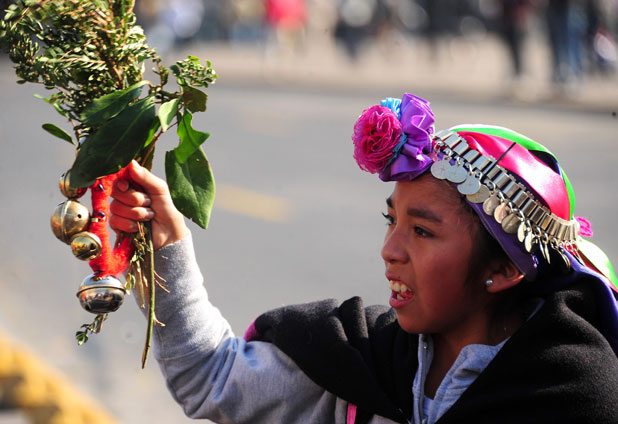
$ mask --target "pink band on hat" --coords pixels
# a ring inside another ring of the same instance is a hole
[[[556,173],[522,146],[516,143],[500,162],[499,165],[511,171],[526,183],[546,204],[555,215],[565,220],[570,220],[570,205],[568,201],[569,197],[565,184],[560,175]],[[496,159],[500,158],[504,152],[513,145],[512,141],[493,135],[488,135],[475,132],[462,131],[457,133],[467,141],[470,146],[487,156],[491,156]],[[533,184],[528,182],[526,176],[533,179]]]

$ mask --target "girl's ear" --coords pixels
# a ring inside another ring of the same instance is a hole
[[[524,276],[522,272],[510,261],[508,261],[500,264],[500,266],[488,277],[493,280],[493,284],[487,285],[487,291],[491,293],[497,293],[513,287],[518,284],[523,280]]]

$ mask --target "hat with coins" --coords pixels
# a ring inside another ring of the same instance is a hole
[[[529,281],[534,281],[543,270],[558,269],[565,274],[575,270],[586,269],[598,274],[607,286],[618,293],[618,280],[611,263],[601,249],[582,237],[592,237],[592,232],[588,221],[573,214],[574,196],[571,184],[556,158],[547,148],[528,137],[506,128],[486,125],[462,125],[436,132],[434,115],[427,101],[406,92],[401,99],[389,98],[364,110],[354,125],[354,158],[361,169],[378,175],[384,181],[410,181],[427,172],[437,179],[446,180],[453,184],[476,213],[487,230],[500,244],[509,257]]]

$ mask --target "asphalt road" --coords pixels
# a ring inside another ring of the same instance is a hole
[[[239,335],[255,316],[268,308],[329,297],[342,299],[361,294],[367,303],[386,302],[389,294],[379,253],[385,225],[380,214],[392,187],[359,170],[352,158],[351,129],[360,111],[382,99],[371,92],[283,88],[226,83],[223,79],[209,90],[209,110],[194,117],[194,127],[213,133],[204,146],[217,178],[218,194],[209,229],[205,231],[191,224],[197,253],[212,301],[218,305]],[[66,374],[77,388],[96,399],[123,423],[179,423],[188,421],[167,392],[154,359],[141,371],[140,362],[146,323],[131,298],[105,322],[102,333],[78,348],[72,334],[93,316],[81,310],[74,292],[90,270],[87,264],[74,258],[69,248],[55,239],[48,223],[53,210],[63,199],[57,187],[57,179],[72,163],[74,152],[69,144],[53,138],[41,129],[41,123],[50,122],[68,128],[51,107],[31,95],[45,93],[42,87],[18,86],[9,63],[0,61],[0,91],[2,110],[0,125],[0,329],[38,354],[40,358]],[[423,93],[432,103],[439,129],[462,123],[490,123],[513,128],[547,145],[558,157],[573,183],[577,200],[576,213],[592,221],[596,243],[618,262],[617,187],[618,179],[617,118],[608,112],[517,105],[504,102],[474,103]],[[162,176],[163,151],[175,147],[175,137],[162,138],[155,160],[155,171]]]

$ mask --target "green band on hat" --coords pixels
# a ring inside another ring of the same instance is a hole
[[[606,254],[597,246],[593,243],[580,237],[577,239],[576,243],[579,250],[591,264],[613,284],[618,292],[618,278],[610,261]]]

